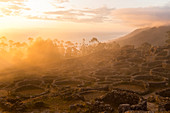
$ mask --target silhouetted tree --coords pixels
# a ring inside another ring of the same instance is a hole
[[[4,36],[0,37],[0,39],[1,43],[5,43],[7,40],[8,39]]]
[[[82,42],[83,43],[79,45],[82,45],[80,47],[81,55],[85,55],[86,53],[86,47],[85,38],[83,38]]]
[[[74,43],[70,42],[72,41],[69,41],[65,42],[67,48],[66,51],[66,57],[71,57],[73,54]]]
[[[30,37],[28,38],[29,42],[30,46],[32,44],[34,39]]]
[[[168,31],[167,34],[168,39],[166,41],[167,45],[170,45],[170,31]]]
[[[11,48],[12,48],[14,41],[12,40],[7,41],[9,42],[10,49]]]
[[[98,43],[99,43],[98,39],[94,37],[89,41],[89,43],[93,43],[92,44],[97,42]]]

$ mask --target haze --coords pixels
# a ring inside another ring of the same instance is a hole
[[[0,0],[0,113],[139,113],[170,113],[170,22],[170,0]]]

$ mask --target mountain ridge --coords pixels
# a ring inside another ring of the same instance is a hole
[[[147,42],[155,46],[159,46],[164,45],[166,40],[167,40],[166,33],[168,31],[170,31],[170,26],[162,26],[158,27],[154,27],[146,28],[137,29],[130,33],[124,36],[113,40],[114,41],[118,43],[122,46],[127,45],[131,45],[140,46],[142,43]]]

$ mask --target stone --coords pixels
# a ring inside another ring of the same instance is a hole
[[[141,106],[141,110],[146,111],[147,111],[147,102],[148,101],[144,100],[138,104]]]
[[[156,101],[154,96],[149,96],[151,97],[148,97],[147,101],[152,103]]]
[[[112,105],[117,105],[119,106],[121,104],[127,104],[134,105],[139,103],[140,96],[132,92],[130,92],[122,90],[116,89],[118,90],[114,90],[108,93],[99,99],[97,100],[99,100]]]
[[[74,105],[70,105],[70,110],[76,110],[78,108]]]
[[[132,105],[130,109],[133,110],[142,110],[142,109],[141,105],[137,104],[138,105]]]
[[[119,105],[118,109],[119,113],[123,113],[129,110],[130,110],[130,104],[123,104]]]
[[[40,101],[41,102],[38,102],[34,103],[34,107],[38,109],[41,108],[46,108],[47,107],[45,103]]]
[[[160,111],[169,111],[170,109],[170,102],[166,102],[168,103],[163,103],[159,104],[158,109]]]

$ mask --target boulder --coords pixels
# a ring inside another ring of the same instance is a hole
[[[123,113],[129,110],[130,110],[130,104],[123,104],[119,105],[118,109],[119,113]]]

